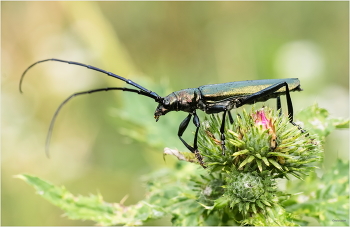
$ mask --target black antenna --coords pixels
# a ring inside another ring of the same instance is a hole
[[[155,93],[128,79],[122,77],[113,73],[100,69],[96,67],[76,62],[57,59],[51,58],[53,59],[47,59],[35,62],[26,69],[23,73],[20,80],[19,87],[20,92],[23,93],[22,88],[22,84],[24,77],[29,69],[37,64],[48,61],[54,61],[66,63],[85,67],[108,75],[109,76],[116,78],[125,82],[141,90],[122,87],[108,87],[104,88],[96,89],[80,92],[75,93],[71,95],[61,103],[55,112],[51,121],[50,124],[46,140],[45,152],[48,158],[49,156],[49,147],[52,134],[55,122],[58,115],[61,109],[68,101],[77,96],[85,94],[89,94],[103,91],[118,90],[136,93],[140,95],[146,96],[151,98],[155,100],[155,101],[159,103],[164,99]]]
[[[116,78],[125,82],[143,91],[144,92],[149,94],[148,98],[149,97],[153,98],[157,103],[162,98],[157,94],[155,93],[130,80],[122,77],[113,73],[106,71],[90,65],[83,64],[78,62],[62,60],[53,58],[49,59],[47,59],[35,62],[26,69],[22,75],[20,80],[19,87],[20,92],[23,93],[22,90],[21,86],[22,86],[23,79],[27,71],[31,68],[37,64],[48,61],[54,61],[66,63],[81,66],[86,67],[86,68],[107,74],[109,76]]]
[[[45,152],[48,158],[49,156],[49,148],[53,130],[56,119],[61,109],[68,101],[77,96],[81,95],[94,93],[103,91],[118,90],[136,93],[142,95],[153,98],[153,96],[146,92],[142,90],[133,89],[121,87],[107,87],[105,88],[96,89],[80,92],[78,92],[71,95],[61,103],[55,112],[51,120],[47,136],[46,140],[45,151]]]

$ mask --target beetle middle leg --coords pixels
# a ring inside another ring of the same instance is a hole
[[[225,143],[225,137],[224,133],[225,129],[225,122],[226,114],[227,112],[231,113],[228,111],[224,111],[222,119],[221,128],[220,126],[221,141],[222,155],[225,155],[225,148],[226,150]]]
[[[221,104],[213,103],[209,104],[206,109],[206,113],[210,114],[223,112],[223,115],[220,129],[221,145],[222,151],[222,155],[225,155],[225,148],[226,150],[225,143],[225,137],[224,133],[225,131],[226,115],[228,112],[230,122],[232,125],[234,121],[230,112],[230,111],[233,107],[234,102],[236,99],[232,100],[229,100],[225,102],[219,103]]]

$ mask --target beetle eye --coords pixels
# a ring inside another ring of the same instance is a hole
[[[168,100],[164,100],[163,104],[166,106],[170,105],[170,102]]]

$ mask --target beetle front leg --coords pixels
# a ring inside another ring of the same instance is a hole
[[[190,121],[192,117],[192,114],[189,114],[181,123],[179,127],[178,134],[179,139],[182,141],[182,142],[187,148],[189,150],[193,153],[194,153],[194,148],[190,146],[187,142],[182,139],[182,136],[184,132],[187,128]]]
[[[197,114],[196,113],[195,111],[193,115],[194,116],[193,121],[194,125],[196,126],[196,130],[194,140],[194,153],[201,166],[204,168],[206,168],[206,166],[204,164],[203,159],[200,153],[199,152],[197,142],[198,137],[198,133],[200,126],[200,122]]]
[[[198,150],[197,140],[198,136],[199,126],[200,128],[200,122],[198,117],[196,113],[194,112],[192,113],[190,113],[181,123],[179,127],[178,133],[178,137],[187,148],[189,150],[193,153],[194,153],[200,164],[203,168],[206,168],[204,164],[203,159]],[[194,117],[193,122],[196,127],[196,130],[194,140],[194,145],[193,147],[188,144],[187,142],[182,139],[182,136],[184,132],[187,128],[193,114]]]

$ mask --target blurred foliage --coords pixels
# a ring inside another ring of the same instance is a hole
[[[243,109],[243,117],[236,117],[232,130],[245,133],[237,137],[245,137],[249,134],[250,141],[259,145],[264,140],[271,143],[271,129],[283,139],[278,140],[277,151],[265,160],[266,166],[252,165],[252,157],[263,160],[264,154],[257,154],[246,155],[247,151],[255,148],[242,148],[242,143],[235,142],[227,136],[232,129],[226,131],[227,144],[226,155],[229,159],[224,161],[221,154],[221,144],[217,142],[213,134],[205,136],[204,131],[210,129],[217,131],[221,122],[216,117],[212,117],[202,124],[199,140],[201,151],[208,150],[203,153],[205,164],[211,168],[203,169],[198,169],[198,165],[179,162],[176,169],[162,169],[146,176],[146,198],[131,206],[126,206],[121,203],[108,203],[104,202],[101,195],[87,197],[79,196],[74,196],[63,187],[58,187],[44,181],[37,177],[26,175],[17,176],[36,188],[38,194],[62,209],[69,218],[95,221],[98,225],[144,225],[148,221],[170,215],[173,225],[187,226],[234,225],[240,224],[265,226],[278,225],[286,226],[295,225],[307,225],[306,217],[314,217],[321,225],[329,225],[348,224],[347,219],[349,212],[349,195],[348,162],[338,161],[337,165],[330,172],[326,172],[320,180],[314,173],[303,181],[288,183],[287,190],[281,192],[276,186],[276,179],[286,177],[285,173],[292,169],[291,173],[299,178],[298,171],[307,176],[314,168],[308,164],[320,161],[319,142],[312,134],[303,133],[296,127],[289,124],[287,116],[280,117],[278,113],[269,109],[254,111],[248,115]],[[305,119],[320,112],[320,108],[315,105],[300,113]],[[335,129],[332,124],[330,128],[316,131],[319,137]],[[296,189],[303,192],[306,199],[301,200],[292,192]],[[193,158],[186,155],[182,159],[193,163]],[[302,153],[311,155],[306,159],[299,158]],[[164,152],[180,157],[179,153],[170,153],[167,148]],[[278,149],[291,146],[293,151]],[[221,165],[221,169],[213,166],[212,164]],[[328,115],[327,111],[322,108],[324,115]],[[312,140],[312,148],[304,148],[310,145]],[[150,128],[144,131],[151,133]],[[289,158],[294,162],[288,163]],[[255,129],[261,132],[254,133]]]
[[[72,93],[106,86],[125,86],[122,82],[80,67],[55,63],[38,65],[30,71],[23,85],[24,94],[19,94],[18,84],[21,73],[33,62],[52,57],[76,61],[96,66],[133,80],[163,96],[180,89],[208,84],[243,80],[296,77],[300,79],[303,92],[291,94],[295,112],[315,102],[329,111],[329,118],[348,117],[349,55],[349,21],[348,2],[65,2],[20,2],[2,1],[1,5],[2,27],[1,45],[2,63],[1,111],[2,189],[2,225],[93,225],[93,221],[72,221],[61,216],[62,211],[36,196],[11,176],[23,173],[29,173],[65,186],[74,194],[86,195],[100,193],[106,201],[119,201],[126,195],[130,195],[124,205],[136,204],[144,197],[145,191],[140,185],[140,176],[165,167],[172,168],[175,161],[169,158],[164,162],[161,152],[165,146],[185,150],[176,135],[180,123],[186,116],[185,112],[170,113],[155,124],[153,117],[155,101],[133,94],[110,92],[76,98],[66,105],[58,118],[50,149],[51,159],[47,159],[44,153],[45,139],[52,115],[59,104]],[[336,130],[326,138],[324,166],[326,170],[336,162],[336,158],[349,159],[348,130]],[[170,225],[169,216],[154,222],[146,222],[150,225]],[[193,126],[184,135],[185,141],[191,141]],[[264,104],[272,107],[274,102]]]
[[[297,117],[301,122],[305,122],[303,127],[312,133],[317,134],[323,141],[328,134],[335,129],[349,128],[349,119],[337,118],[331,117],[326,109],[322,108],[321,108],[316,104],[314,104],[314,105],[302,110],[298,113]]]
[[[304,181],[298,182],[287,182],[287,189],[296,194],[290,199],[285,201],[283,205],[287,207],[287,211],[295,213],[303,217],[313,217],[317,220],[319,225],[324,226],[349,226],[349,174],[348,176],[349,168],[349,163],[350,162],[338,159],[333,168],[324,173],[320,179],[316,174],[313,174]]]

